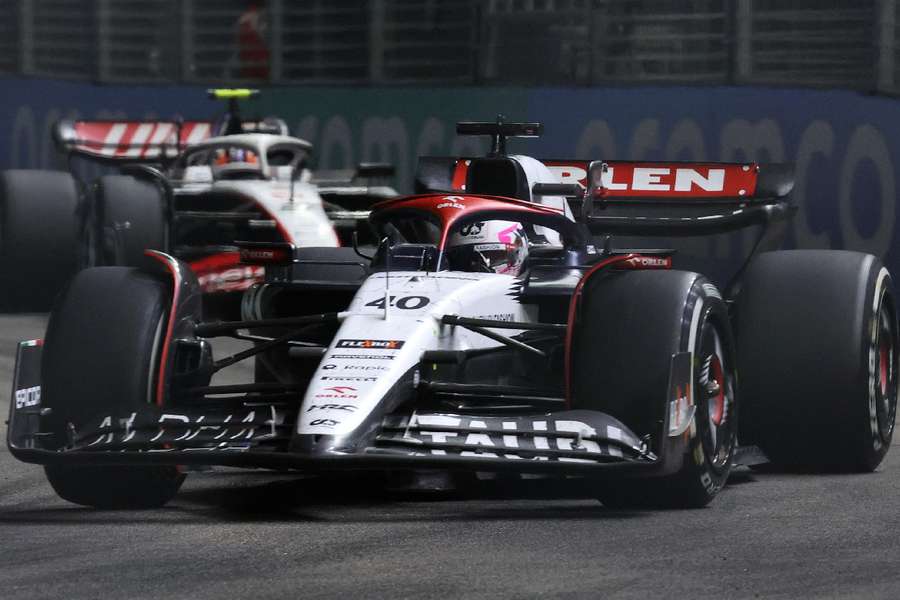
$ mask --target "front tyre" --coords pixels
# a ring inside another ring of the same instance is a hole
[[[59,497],[72,503],[106,510],[137,509],[151,509],[163,506],[176,494],[186,476],[175,467],[162,466],[121,467],[117,466],[91,467],[70,467],[58,465],[45,465],[45,473],[49,482]]]
[[[573,408],[601,411],[618,418],[640,436],[656,437],[654,449],[664,455],[666,475],[649,478],[619,478],[603,481],[597,492],[604,505],[613,508],[638,507],[675,508],[705,507],[725,484],[731,469],[737,430],[737,384],[734,349],[726,307],[714,285],[698,274],[678,271],[629,271],[605,273],[585,285],[573,341]],[[691,357],[690,390],[682,390],[684,401],[693,405],[693,419],[682,434],[657,439],[670,406],[669,380],[673,354],[689,353]]]
[[[49,320],[42,363],[42,404],[51,411],[43,418],[42,429],[53,433],[49,446],[60,449],[66,446],[71,431],[77,433],[91,419],[108,414],[115,420],[124,419],[154,401],[152,381],[158,367],[165,321],[170,308],[171,292],[164,281],[133,268],[100,267],[80,271],[62,295]],[[176,466],[121,467],[117,466],[75,467],[64,465],[47,465],[45,469],[47,478],[59,496],[74,503],[106,509],[149,508],[163,505],[175,495],[185,477]]]

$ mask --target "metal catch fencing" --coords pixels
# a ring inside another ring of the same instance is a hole
[[[5,0],[0,3],[0,73],[127,83],[310,84],[343,85],[378,84],[581,85],[674,83],[830,86],[895,93],[900,91],[898,0],[542,0]]]

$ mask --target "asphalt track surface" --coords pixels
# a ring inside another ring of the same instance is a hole
[[[374,489],[363,481],[328,481],[232,471],[191,474],[176,499],[163,509],[148,511],[96,511],[69,504],[54,495],[40,468],[13,460],[4,446],[0,451],[0,598],[482,598],[774,598],[821,597],[900,598],[900,449],[895,448],[876,473],[868,475],[759,474],[742,468],[709,508],[689,511],[614,511],[585,496],[577,485],[562,486],[544,481],[482,485],[468,494]],[[45,322],[42,316],[1,316],[0,321],[0,410],[6,415],[16,340],[42,336]]]

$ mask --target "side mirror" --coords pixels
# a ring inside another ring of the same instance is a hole
[[[360,251],[359,247],[358,236],[358,232],[353,230],[352,237],[352,248],[357,255],[371,262],[374,257],[369,255],[367,255]]]

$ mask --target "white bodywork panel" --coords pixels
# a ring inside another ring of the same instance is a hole
[[[233,190],[253,200],[259,208],[279,224],[279,228],[289,237],[288,241],[298,247],[339,247],[338,237],[325,211],[316,187],[307,183],[295,182],[291,200],[291,186],[289,182],[273,181],[254,181],[220,181],[213,184],[210,190]]]
[[[377,273],[369,277],[356,294],[340,327],[306,390],[298,420],[298,434],[340,435],[352,432],[377,408],[393,385],[420,361],[423,352],[430,350],[460,350],[499,346],[498,342],[464,328],[440,324],[440,318],[446,314],[506,321],[533,322],[537,317],[535,307],[521,305],[516,298],[518,282],[514,276],[490,273],[425,272],[394,272],[389,275]],[[502,330],[505,335],[515,335],[519,330]],[[385,282],[389,280],[389,291],[385,291]]]
[[[181,194],[214,194],[217,191],[226,191],[240,194],[252,202],[271,219],[276,221],[278,227],[288,239],[286,240],[298,247],[336,247],[340,245],[334,229],[324,209],[322,200],[318,193],[316,186],[300,181],[294,182],[293,199],[291,201],[291,184],[285,181],[265,180],[248,180],[244,181],[227,180],[206,184],[184,184],[176,190]],[[212,195],[209,201],[214,202],[216,198]],[[215,210],[216,206],[211,206],[210,210]]]
[[[533,186],[537,183],[562,183],[561,179],[546,166],[541,162],[531,157],[523,155],[514,155],[510,157],[518,162],[522,167],[528,181],[529,189],[533,189]],[[567,201],[564,196],[533,196],[532,201],[539,204],[563,211],[566,217],[573,221],[575,220]]]

